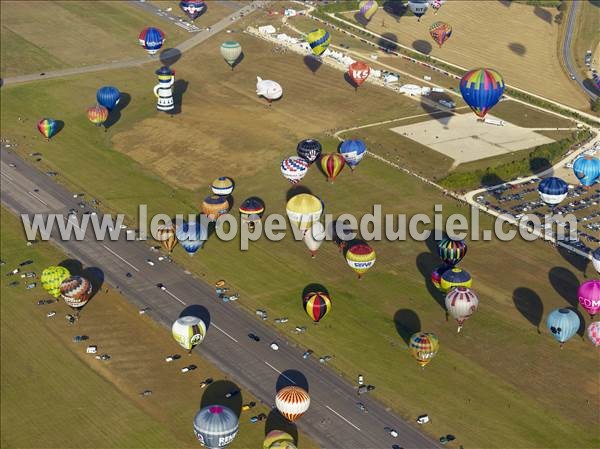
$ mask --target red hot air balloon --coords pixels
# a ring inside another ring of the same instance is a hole
[[[337,153],[331,153],[325,154],[321,157],[321,166],[323,171],[326,175],[329,182],[333,183],[335,179],[344,167],[345,163],[345,159],[341,154]]]
[[[366,80],[369,77],[371,69],[367,64],[361,61],[356,61],[349,66],[348,70],[348,74],[351,79],[355,85],[355,89],[361,86]]]

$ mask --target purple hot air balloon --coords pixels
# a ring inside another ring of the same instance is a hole
[[[600,312],[600,279],[592,279],[581,284],[578,290],[578,299],[581,306],[589,313],[592,318]]]

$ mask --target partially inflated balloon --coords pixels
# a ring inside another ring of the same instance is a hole
[[[194,418],[194,432],[197,438],[202,445],[211,449],[220,449],[228,445],[234,440],[239,428],[239,421],[237,416],[230,408],[220,405],[209,405],[198,411]]]
[[[319,322],[331,309],[331,299],[329,295],[325,293],[321,292],[311,292],[304,297],[303,302],[304,308],[308,316],[315,322]]]
[[[441,48],[444,43],[451,37],[452,31],[452,27],[448,24],[444,22],[435,22],[429,27],[429,32],[432,38],[439,46]]]
[[[303,240],[308,248],[311,254],[312,258],[315,258],[317,251],[326,237],[325,227],[322,223],[317,221],[306,231],[303,236]]]
[[[184,316],[177,319],[172,326],[172,335],[179,345],[190,352],[192,349],[203,341],[206,334],[206,326],[203,320],[194,316]]]
[[[226,214],[229,210],[229,203],[226,197],[222,196],[212,195],[205,197],[205,198],[201,206],[202,212],[207,216],[210,221],[215,221],[222,215]]]
[[[267,434],[263,443],[263,449],[297,449],[295,445],[293,436],[283,431],[277,430],[272,430]]]
[[[72,276],[62,281],[60,288],[60,294],[64,301],[72,308],[81,308],[86,304],[92,295],[93,289],[91,282],[85,278],[78,276]]]
[[[322,29],[316,29],[307,34],[306,39],[314,55],[318,56],[322,55],[330,44],[330,34],[326,31]]]
[[[576,159],[573,164],[573,170],[575,175],[579,180],[583,186],[588,187],[595,183],[600,176],[600,159],[594,157],[590,155],[585,155]]]
[[[110,111],[119,103],[120,97],[120,91],[116,87],[112,86],[103,86],[97,90],[96,97],[98,104],[105,107]]]
[[[291,223],[301,230],[305,231],[313,226],[313,224],[319,220],[323,211],[323,204],[320,199],[313,195],[304,193],[293,196],[286,204],[286,213]]]
[[[307,392],[302,388],[295,386],[288,386],[278,391],[276,398],[276,407],[284,418],[291,422],[294,422],[302,416],[308,409],[310,405],[310,398]]]
[[[554,309],[549,315],[547,319],[547,327],[555,339],[560,343],[561,347],[564,343],[575,335],[579,328],[581,323],[579,316],[573,311],[569,309]]]
[[[368,21],[374,16],[378,9],[378,3],[374,0],[364,0],[359,3],[359,14],[363,17]]]
[[[322,151],[322,147],[319,141],[314,139],[306,139],[299,142],[297,146],[297,152],[298,156],[306,160],[310,164],[314,163],[321,155]]]
[[[325,154],[321,157],[321,166],[323,171],[326,175],[329,182],[333,183],[335,179],[343,169],[345,164],[345,159],[341,154],[337,153],[331,153]]]
[[[359,279],[361,279],[363,274],[367,272],[374,264],[376,260],[376,253],[367,243],[358,243],[349,248],[346,254],[346,260],[348,264],[357,274]]]
[[[443,262],[447,265],[452,266],[456,265],[463,259],[467,252],[467,246],[465,240],[454,240],[448,237],[446,237],[439,242],[437,247],[438,253]]]
[[[409,352],[421,367],[426,366],[437,353],[439,349],[439,341],[436,335],[432,333],[419,332],[412,335],[409,342]]]
[[[461,78],[460,83],[460,90],[464,100],[478,117],[483,118],[492,107],[497,104],[503,94],[505,88],[505,84],[501,75],[495,70],[485,68],[481,68],[470,71]]]
[[[349,65],[348,71],[348,75],[352,80],[356,87],[360,87],[366,80],[369,76],[371,71],[370,67],[365,63],[361,61],[357,61]]]
[[[157,238],[161,243],[164,249],[171,253],[174,248],[177,244],[176,231],[175,226],[171,224],[172,225],[162,225],[157,228]]]
[[[206,3],[201,0],[183,0],[179,2],[179,6],[191,20],[194,20],[198,17],[206,10]]]
[[[44,118],[39,120],[37,124],[37,128],[40,133],[48,140],[55,134],[58,128],[58,123],[54,120],[50,118]]]
[[[66,279],[70,277],[70,273],[68,269],[64,267],[60,266],[50,266],[42,271],[40,281],[42,286],[49,294],[55,298],[57,298],[61,295],[60,288],[62,282]]]
[[[343,142],[340,146],[339,151],[343,157],[346,163],[353,170],[360,163],[367,151],[367,148],[365,142],[359,139],[348,139]]]
[[[582,283],[578,289],[578,296],[579,304],[589,313],[592,318],[600,312],[600,279],[593,279]]]
[[[211,185],[211,189],[215,195],[224,196],[231,195],[234,189],[234,185],[232,180],[227,177],[220,177],[213,181]]]
[[[230,41],[223,42],[220,47],[220,52],[222,56],[225,60],[231,67],[232,71],[242,52],[242,48],[240,42]]]
[[[165,36],[163,32],[157,28],[151,27],[143,29],[139,36],[139,44],[149,53],[147,54],[153,55],[157,53],[163,45],[165,40]]]
[[[282,161],[280,166],[282,175],[287,179],[290,183],[295,184],[301,181],[304,177],[308,170],[309,164],[306,160],[301,157],[297,156],[290,156]]]
[[[566,198],[568,191],[568,184],[562,179],[555,177],[548,177],[541,180],[538,186],[538,191],[542,200],[543,201],[550,206],[556,206]]]
[[[97,105],[87,109],[87,114],[88,120],[97,126],[99,126],[107,120],[109,113],[108,109],[103,106]]]
[[[472,284],[472,279],[470,274],[466,271],[462,269],[458,268],[452,268],[452,269],[445,271],[441,277],[440,286],[441,291],[447,292],[456,287],[465,287],[470,288]]]
[[[449,313],[458,323],[458,332],[460,332],[464,322],[478,309],[479,300],[476,294],[468,288],[464,287],[458,287],[453,289],[446,295],[445,302],[446,308]]]
[[[590,340],[596,347],[600,346],[600,322],[593,322],[588,326],[587,331],[587,335]]]

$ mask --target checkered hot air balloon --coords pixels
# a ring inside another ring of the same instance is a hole
[[[71,308],[76,309],[83,307],[91,297],[93,289],[92,283],[87,279],[80,276],[71,276],[62,282],[60,288],[60,294],[63,299]]]
[[[57,132],[58,128],[58,123],[54,119],[48,118],[44,118],[39,120],[37,124],[37,128],[40,133],[46,138],[46,141],[49,141],[52,136]]]
[[[429,31],[430,35],[434,41],[438,44],[440,49],[444,43],[451,37],[452,33],[452,27],[448,24],[444,22],[439,21],[434,23],[430,26]]]
[[[106,121],[109,115],[109,111],[106,107],[99,105],[95,105],[87,109],[87,116],[89,121],[99,127]]]
[[[331,300],[330,296],[326,293],[322,292],[311,292],[306,295],[303,299],[304,308],[308,316],[317,324],[331,309]]]
[[[297,156],[291,156],[281,161],[281,173],[290,183],[295,184],[301,181],[308,171],[309,163],[301,157]]]
[[[572,310],[563,308],[554,310],[548,315],[547,322],[547,327],[555,340],[557,340],[562,348],[563,344],[575,335],[580,327],[581,321],[578,315]]]
[[[220,449],[226,446],[232,442],[236,436],[239,428],[239,421],[237,416],[230,408],[220,405],[209,405],[198,411],[194,418],[193,428],[196,436],[201,445],[211,449]]]
[[[440,290],[443,292],[449,292],[452,288],[459,287],[465,287],[470,288],[472,284],[472,279],[470,273],[465,270],[455,267],[444,272],[441,278],[440,283]]]
[[[579,303],[590,315],[592,319],[600,312],[600,279],[591,279],[581,284],[578,289],[578,297]]]
[[[596,321],[598,322],[592,322],[587,328],[587,335],[589,339],[596,347],[600,346],[600,322]]]
[[[420,332],[412,335],[409,342],[408,348],[411,355],[423,369],[437,353],[439,349],[439,341],[437,336],[432,333]]]
[[[314,55],[319,56],[323,54],[328,47],[330,43],[330,34],[326,31],[322,29],[315,29],[307,34],[306,39]]]
[[[464,287],[455,287],[446,296],[445,301],[445,305],[448,312],[456,321],[458,324],[458,332],[460,332],[463,326],[463,323],[478,309],[479,300],[476,294],[471,289]]]
[[[142,30],[140,34],[138,39],[140,45],[149,53],[147,54],[153,55],[157,53],[163,45],[165,40],[165,36],[163,32],[159,29],[154,27],[147,27]]]
[[[176,231],[175,225],[171,224],[169,225],[162,225],[157,228],[157,239],[161,244],[165,250],[171,253],[174,248],[177,244]]]
[[[376,260],[376,253],[367,243],[358,243],[351,246],[346,253],[346,260],[348,264],[357,274],[359,279],[361,279],[363,274],[367,272],[374,264]]]
[[[467,246],[465,240],[454,240],[448,237],[446,237],[439,242],[437,246],[438,254],[442,260],[446,265],[453,266],[457,265],[465,256],[467,252]]]
[[[321,160],[321,167],[323,171],[326,175],[329,182],[333,183],[335,179],[343,169],[345,165],[345,159],[341,154],[337,153],[330,153],[322,155]]]
[[[549,177],[541,180],[538,186],[538,191],[541,199],[548,205],[552,207],[556,206],[566,198],[568,191],[568,184],[562,179],[555,177]]]
[[[234,183],[230,178],[226,177],[220,177],[212,182],[211,187],[212,192],[216,195],[221,196],[230,196],[234,189]]]
[[[64,267],[60,266],[50,266],[43,270],[41,276],[40,281],[42,286],[49,294],[55,298],[59,297],[61,293],[60,289],[62,282],[66,279],[70,277],[70,273],[68,269]]]
[[[276,407],[284,418],[291,422],[294,422],[300,418],[308,409],[310,405],[310,398],[308,393],[302,388],[295,386],[288,386],[278,391],[276,398]]]
[[[194,316],[184,316],[177,319],[172,326],[172,336],[179,345],[190,352],[191,352],[194,347],[198,345],[203,341],[206,334],[206,326],[203,320]]]
[[[468,72],[461,78],[459,86],[462,96],[464,100],[478,117],[483,118],[492,107],[497,104],[503,94],[505,88],[505,84],[501,75],[496,70],[485,68],[479,68]]]
[[[321,155],[322,151],[322,147],[319,141],[314,139],[304,139],[298,143],[297,148],[297,152],[298,156],[304,159],[310,164],[314,163]]]
[[[379,6],[375,0],[364,0],[359,3],[359,13],[365,20],[370,21],[377,11]]]

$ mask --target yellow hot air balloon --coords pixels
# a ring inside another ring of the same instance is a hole
[[[439,341],[436,335],[432,333],[419,332],[412,335],[409,344],[409,351],[413,358],[415,358],[421,367],[425,367],[437,353],[439,349]]]
[[[367,243],[358,243],[349,248],[346,254],[346,259],[349,266],[358,274],[358,278],[361,279],[363,274],[367,272],[374,264],[376,260],[376,253]]]
[[[297,449],[295,444],[293,436],[284,431],[278,430],[272,430],[267,434],[263,443],[263,449]]]
[[[286,208],[286,212],[291,223],[295,225],[299,230],[305,231],[311,227],[314,223],[320,219],[323,209],[323,205],[320,199],[315,196],[310,194],[302,193],[291,198],[287,203]]]
[[[177,244],[176,231],[175,227],[172,223],[171,225],[163,225],[158,227],[157,232],[157,240],[160,241],[164,249],[171,253],[174,248]]]
[[[70,271],[64,267],[60,266],[50,266],[43,270],[41,276],[41,283],[43,288],[51,295],[55,298],[57,298],[61,295],[60,287],[63,281],[70,277]]]

